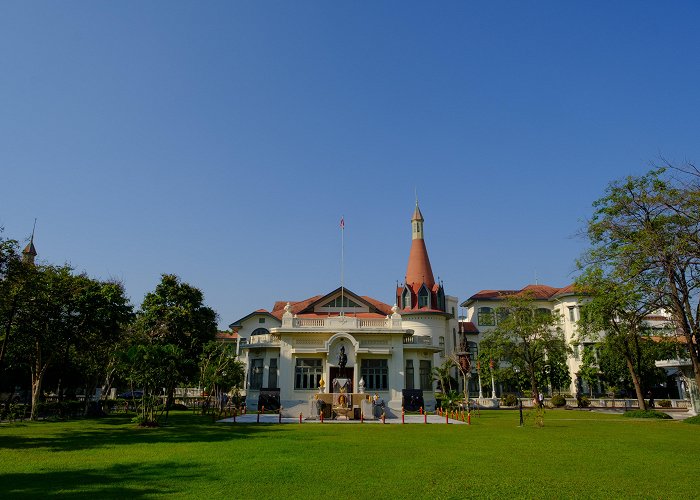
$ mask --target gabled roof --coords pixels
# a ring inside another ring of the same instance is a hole
[[[314,307],[320,303],[322,304],[326,301],[337,295],[341,291],[341,287],[339,287],[326,295],[316,295],[301,301],[275,301],[272,312],[269,312],[264,309],[260,309],[244,317],[230,325],[231,328],[240,327],[242,322],[255,315],[267,315],[281,321],[286,304],[290,303],[291,313],[300,318],[308,318],[325,317],[338,315],[338,313],[319,313],[314,311]],[[343,295],[369,308],[369,312],[353,312],[349,307],[345,312],[346,315],[360,318],[382,318],[392,314],[392,310],[391,306],[371,297],[358,295],[344,287],[343,289]]]
[[[250,318],[254,316],[266,316],[275,319],[279,320],[280,319],[273,314],[264,309],[259,309],[249,314],[230,324],[228,328],[235,329],[240,328],[243,322]]]

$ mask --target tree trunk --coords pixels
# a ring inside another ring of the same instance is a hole
[[[32,371],[32,381],[31,385],[32,389],[32,402],[30,420],[38,420],[38,404],[40,401],[42,393],[42,386],[43,378],[47,365],[41,366],[40,360],[37,360]]]
[[[536,379],[534,365],[529,367],[531,385],[532,395],[534,404],[536,407],[539,403],[539,391]]]
[[[640,410],[645,410],[647,409],[639,379],[634,369],[634,365],[632,359],[627,355],[625,355],[625,359],[635,390]]]

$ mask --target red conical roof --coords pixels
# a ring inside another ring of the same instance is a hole
[[[425,283],[429,290],[433,288],[435,282],[424,239],[413,239],[410,252],[406,274],[406,284],[415,288],[415,290],[419,289],[421,284]]]

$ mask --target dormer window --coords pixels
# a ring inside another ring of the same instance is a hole
[[[423,285],[420,290],[418,294],[418,308],[430,307],[430,293],[425,285]]]
[[[437,308],[440,310],[444,311],[445,309],[445,298],[444,291],[442,287],[441,286],[438,290],[437,295]]]
[[[402,304],[404,309],[409,309],[412,307],[411,300],[411,293],[409,289],[405,288],[402,294]]]

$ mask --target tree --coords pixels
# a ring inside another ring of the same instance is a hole
[[[22,262],[17,241],[0,237],[0,335],[2,339],[0,346],[0,374],[2,371],[6,355],[8,351],[15,321],[18,313],[24,302],[28,297],[26,290],[27,273],[31,270],[31,266]]]
[[[526,375],[531,388],[533,398],[538,400],[540,391],[541,378],[549,357],[555,357],[567,353],[567,348],[563,334],[557,327],[559,319],[552,313],[538,308],[532,297],[528,295],[515,295],[510,297],[504,310],[504,317],[495,329],[487,333],[482,342],[483,348],[492,352],[500,359],[508,362]]]
[[[137,315],[135,330],[140,338],[138,342],[162,345],[174,345],[182,355],[173,371],[178,373],[178,377],[172,376],[167,377],[168,383],[166,387],[169,407],[172,401],[175,385],[182,382],[189,382],[195,380],[197,375],[197,362],[205,344],[214,339],[217,330],[216,313],[210,308],[203,304],[203,295],[200,290],[186,283],[181,282],[176,275],[163,274],[154,292],[147,294]]]
[[[641,410],[646,408],[644,397],[644,390],[640,376],[642,369],[642,355],[643,341],[651,336],[651,331],[644,319],[657,308],[658,302],[652,299],[658,277],[651,273],[638,273],[633,280],[621,275],[615,267],[604,268],[598,265],[592,265],[577,280],[578,290],[585,290],[588,299],[581,307],[581,314],[578,323],[578,329],[581,339],[597,341],[624,361]]]
[[[649,303],[651,310],[654,306],[667,308],[673,316],[674,325],[687,348],[697,382],[700,387],[700,304],[698,294],[700,283],[700,173],[692,164],[673,170],[677,177],[668,177],[666,168],[658,168],[638,177],[631,176],[610,184],[603,197],[594,203],[595,211],[587,225],[586,231],[591,247],[582,260],[582,267],[594,265],[614,273],[620,281],[634,281],[642,277],[655,285],[643,291],[649,295],[639,298]]]
[[[135,344],[122,354],[123,367],[124,373],[132,388],[137,387],[144,391],[138,407],[138,415],[137,420],[139,425],[152,427],[159,425],[159,419],[166,407],[161,402],[163,389],[172,386],[181,376],[179,369],[182,365],[183,350],[172,344]]]
[[[432,369],[433,380],[437,382],[439,391],[445,394],[452,390],[452,381],[451,370],[453,366],[453,362],[449,359],[448,359],[441,365]]]
[[[130,314],[130,307],[121,286],[111,283],[101,283],[83,274],[75,276],[69,266],[25,266],[22,287],[27,298],[17,310],[12,327],[13,342],[11,346],[15,360],[28,366],[31,377],[32,407],[31,418],[36,420],[38,404],[42,396],[44,379],[49,368],[56,365],[59,360],[70,358],[73,352],[73,358],[93,359],[91,370],[82,375],[93,375],[102,369],[101,363],[115,334],[119,333],[122,322],[127,320]]]
[[[214,397],[219,411],[223,411],[224,400],[223,395],[235,388],[240,388],[244,379],[244,365],[236,359],[236,352],[235,345],[215,341],[211,341],[204,345],[199,364],[200,372],[200,385],[207,390],[209,400]]]
[[[591,344],[584,344],[583,349],[581,363],[578,375],[588,384],[590,397],[593,397],[593,390],[595,385],[599,382],[600,372],[599,363],[596,354],[596,348]]]

